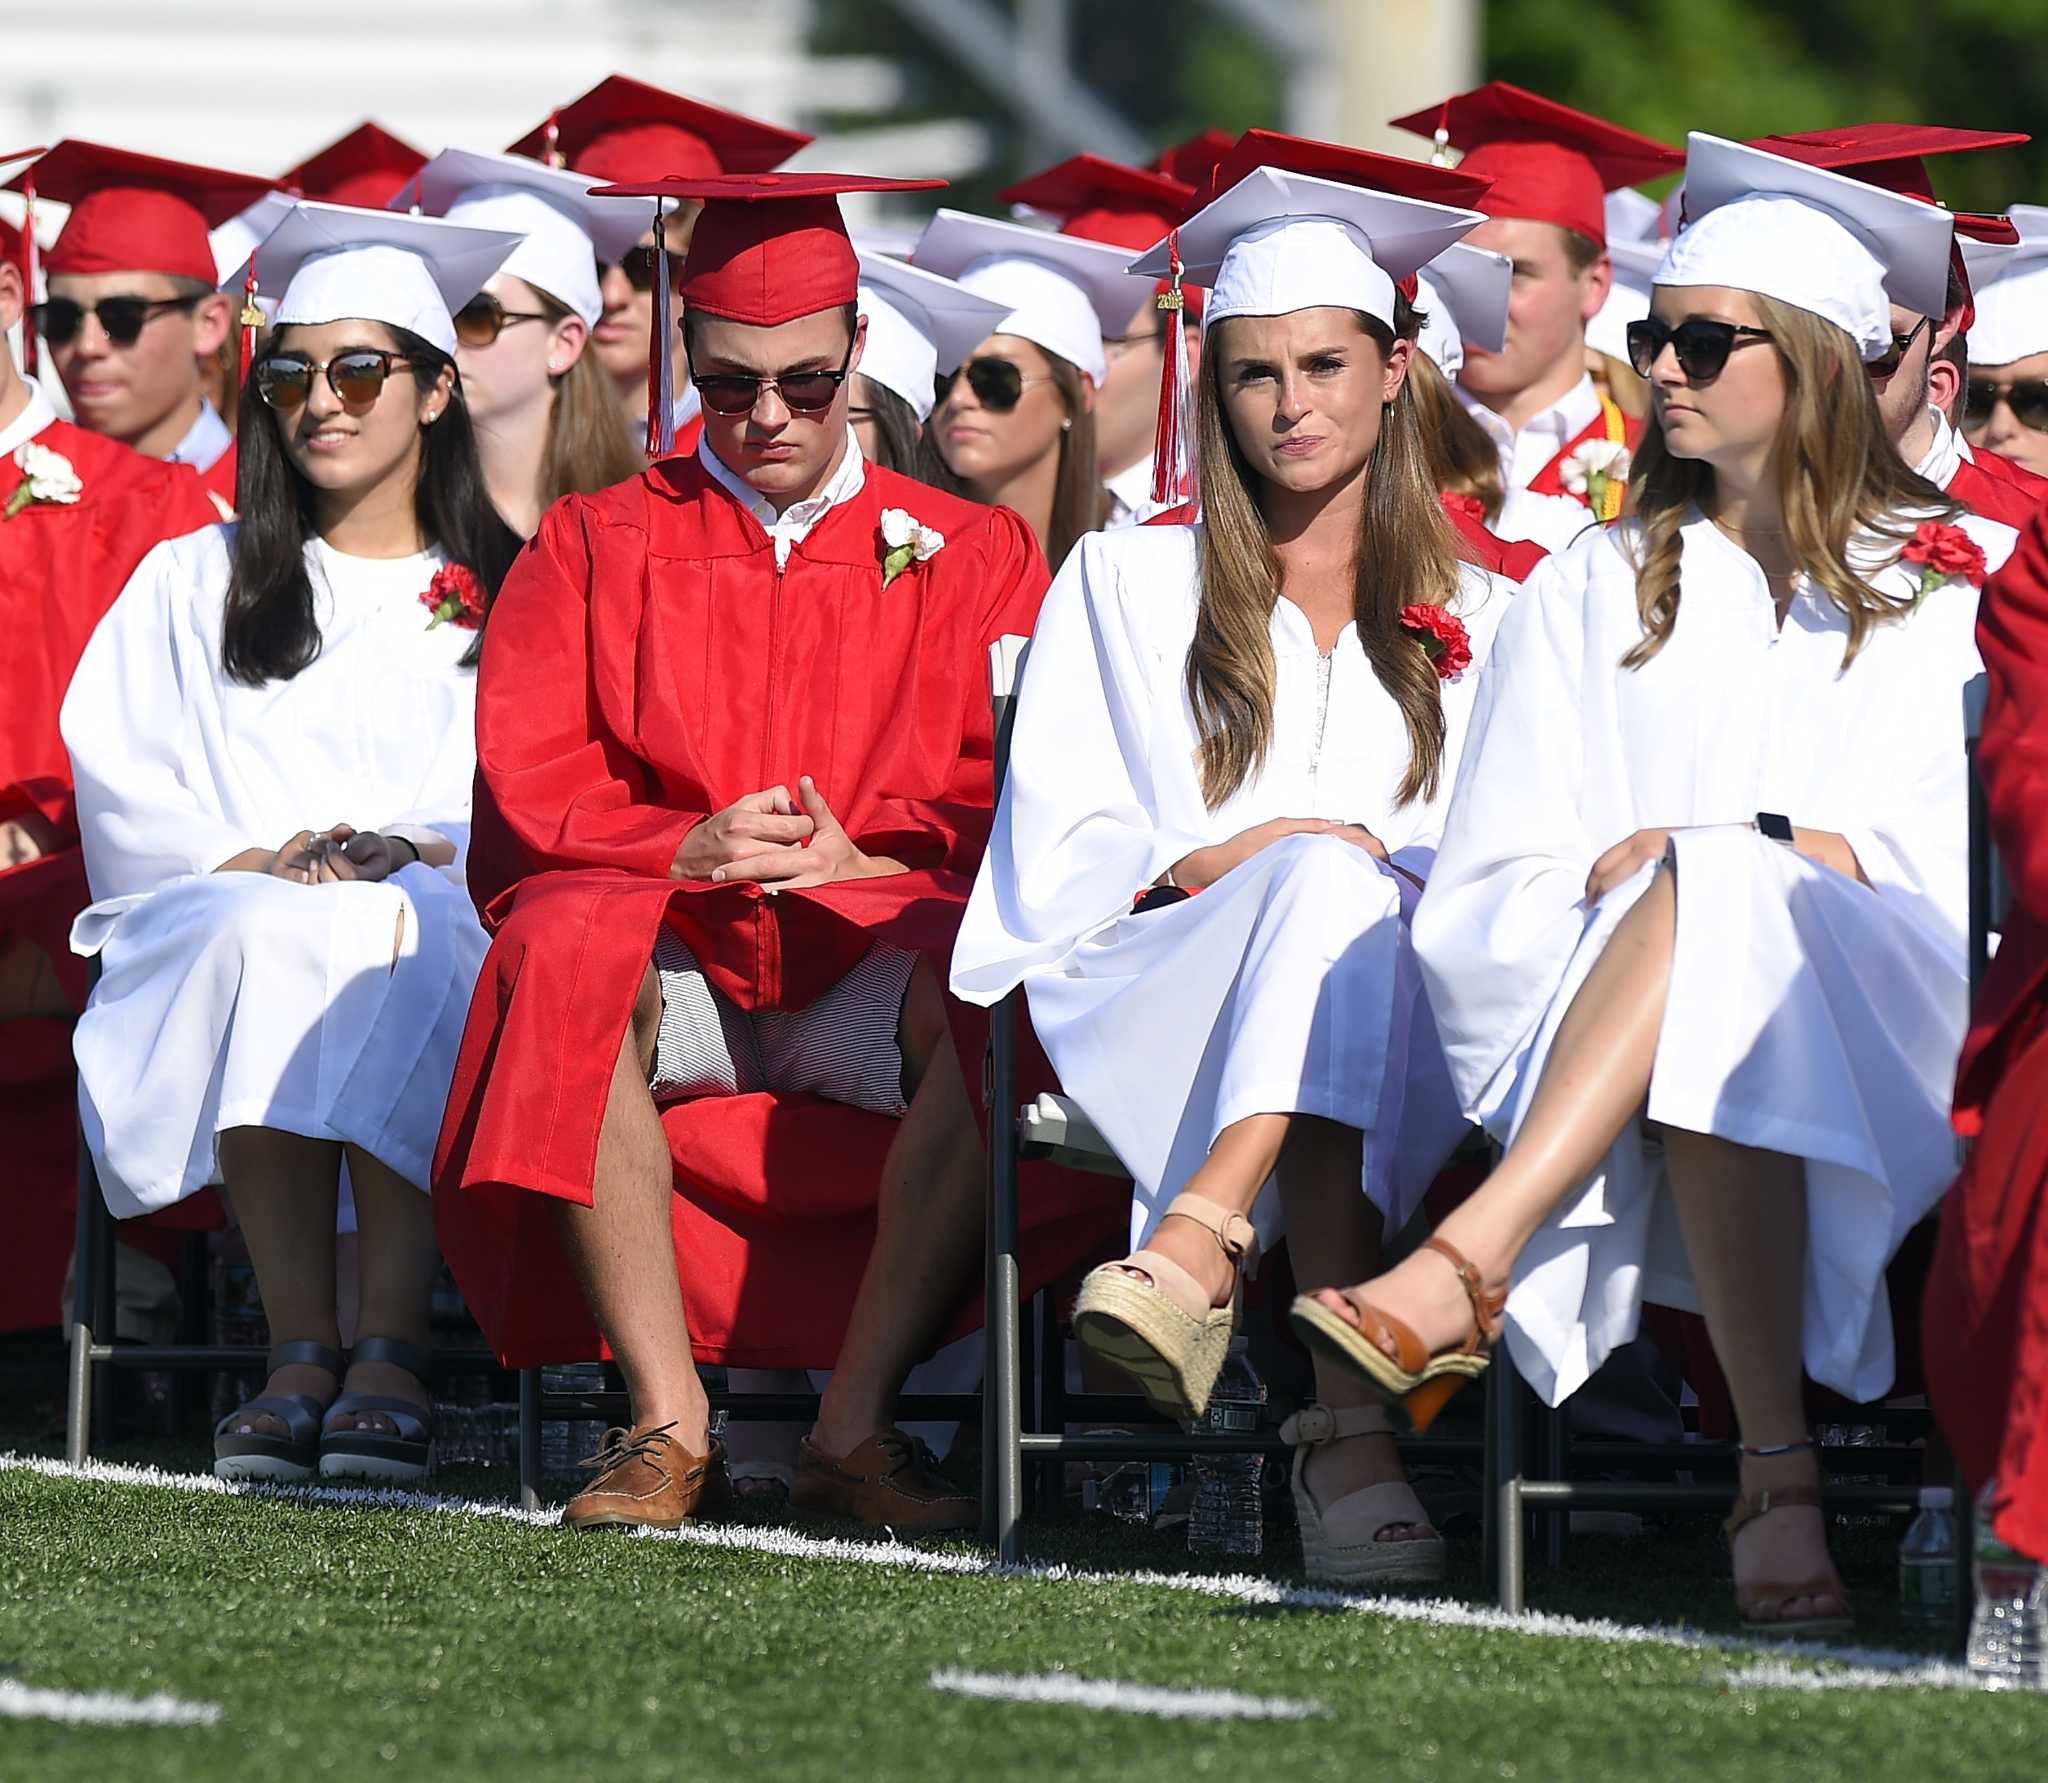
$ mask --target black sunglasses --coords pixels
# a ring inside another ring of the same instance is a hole
[[[315,374],[324,374],[330,388],[346,407],[360,409],[375,405],[394,367],[414,364],[408,356],[375,349],[351,349],[323,363],[288,354],[266,357],[252,368],[252,380],[262,401],[279,413],[292,413],[308,402]]]
[[[2029,430],[2048,433],[2048,379],[2031,379],[2002,382],[1972,377],[1967,382],[1963,408],[1965,430],[1973,433],[1989,425],[2001,401],[2009,406],[2015,419]]]
[[[543,312],[515,312],[506,310],[497,297],[489,293],[479,293],[457,311],[453,319],[456,336],[461,344],[475,348],[493,345],[505,327],[528,320],[549,320]]]
[[[189,313],[200,299],[196,296],[152,300],[138,296],[119,295],[104,297],[89,307],[67,298],[52,298],[31,307],[36,333],[53,348],[67,346],[77,337],[88,312],[96,317],[108,340],[119,347],[133,345],[148,322],[158,315],[175,309]]]
[[[640,245],[628,250],[615,264],[596,259],[596,267],[600,282],[611,265],[616,264],[637,292],[646,293],[653,290],[657,280],[658,264],[657,250],[652,245]]]
[[[1698,386],[1710,383],[1721,374],[1733,349],[1749,340],[1771,338],[1768,330],[1699,317],[1689,318],[1674,327],[1653,316],[1629,323],[1626,336],[1630,361],[1637,374],[1647,379],[1667,344],[1673,349],[1680,369],[1688,381]]]
[[[1027,385],[1054,381],[1048,376],[1026,376],[1015,362],[1001,357],[990,356],[971,359],[955,372],[938,375],[935,379],[935,393],[938,404],[946,401],[958,377],[964,375],[977,403],[990,411],[1004,413],[1015,410]]]
[[[1932,319],[1922,318],[1904,335],[1893,333],[1887,350],[1876,359],[1865,361],[1865,371],[1874,378],[1888,378],[1897,372],[1904,358],[1922,331],[1933,326]]]
[[[814,414],[830,408],[848,374],[854,345],[850,340],[844,361],[837,370],[802,370],[770,376],[719,373],[700,375],[691,367],[691,380],[705,409],[728,418],[752,413],[764,389],[773,388],[792,412]]]

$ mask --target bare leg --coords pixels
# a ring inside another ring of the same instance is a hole
[[[358,1331],[361,1336],[392,1337],[426,1348],[430,1346],[430,1296],[439,1261],[430,1196],[359,1147],[348,1146],[346,1152],[358,1222]],[[346,1390],[430,1403],[429,1384],[392,1363],[353,1362],[344,1385]],[[370,1412],[337,1421],[339,1427],[377,1430],[396,1435],[396,1426],[386,1414]]]
[[[1289,1257],[1301,1292],[1367,1279],[1379,1265],[1383,1224],[1378,1210],[1361,1192],[1362,1136],[1357,1129],[1316,1117],[1295,1116],[1278,1165],[1278,1184],[1286,1220]],[[1305,1466],[1304,1484],[1321,1507],[1366,1487],[1406,1476],[1391,1436],[1354,1436],[1316,1447]],[[1317,1400],[1335,1410],[1381,1403],[1355,1370],[1331,1365],[1318,1351],[1313,1358]],[[1376,1540],[1395,1541],[1425,1538],[1435,1533],[1426,1525],[1399,1524],[1376,1531]]]
[[[676,1262],[671,1209],[673,1173],[667,1141],[648,1085],[661,1014],[660,980],[649,964],[613,1072],[599,1143],[592,1208],[560,1203],[559,1230],[594,1318],[612,1348],[626,1382],[637,1430],[676,1424],[675,1438],[692,1453],[705,1454],[709,1439],[709,1405],[692,1357]]]
[[[930,1350],[979,1280],[984,1219],[983,1188],[987,1156],[950,1032],[944,992],[927,962],[920,961],[906,992],[898,1033],[912,1095],[884,1165],[875,1244],[862,1278],[836,1370],[823,1397],[811,1441],[826,1455],[842,1457],[894,1421],[894,1406],[906,1374]]]
[[[249,1250],[273,1343],[308,1340],[337,1348],[334,1245],[341,1145],[267,1128],[244,1127],[222,1133],[218,1149],[228,1196]],[[340,1390],[338,1380],[311,1364],[291,1364],[276,1370],[266,1382],[265,1393],[305,1395],[324,1405]],[[237,1431],[287,1436],[281,1420],[260,1413],[236,1426]]]
[[[1731,1391],[1744,1444],[1759,1448],[1801,1442],[1808,1437],[1802,1390],[1802,1315],[1808,1217],[1801,1161],[1688,1131],[1666,1130],[1666,1155],[1674,1200],[1708,1331]],[[1792,1505],[1745,1526],[1733,1543],[1737,1582],[1797,1582],[1826,1573],[1826,1526],[1820,1509]],[[1788,1456],[1742,1458],[1744,1493],[1818,1482],[1817,1459],[1810,1450]],[[1831,1595],[1791,1599],[1782,1608],[1788,1620],[1843,1613],[1846,1605]]]
[[[1190,1175],[1182,1192],[1199,1196],[1240,1215],[1248,1216],[1260,1192],[1280,1164],[1298,1118],[1285,1112],[1246,1116],[1221,1131],[1201,1165]],[[1227,1305],[1236,1287],[1237,1271],[1212,1232],[1193,1220],[1170,1214],[1163,1218],[1146,1246],[1177,1263],[1209,1291],[1211,1306]],[[1354,1135],[1351,1192],[1356,1196],[1358,1180],[1355,1129],[1341,1129]]]
[[[1472,1261],[1489,1284],[1504,1283],[1524,1246],[1565,1197],[1594,1169],[1645,1102],[1668,991],[1675,927],[1676,893],[1671,872],[1662,870],[1613,933],[1561,1022],[1526,1120],[1497,1169],[1440,1227],[1438,1234]],[[1357,1295],[1410,1325],[1431,1351],[1453,1347],[1472,1331],[1472,1311],[1457,1277],[1440,1256],[1420,1251]],[[1330,1290],[1318,1298],[1355,1322],[1355,1311],[1346,1295]]]

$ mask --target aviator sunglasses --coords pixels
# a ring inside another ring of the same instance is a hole
[[[459,343],[474,348],[488,347],[494,343],[505,328],[524,321],[549,319],[543,312],[517,312],[507,310],[495,295],[485,292],[470,299],[454,316],[454,328]]]
[[[1015,362],[1005,358],[991,356],[972,359],[954,372],[937,375],[934,380],[936,400],[942,404],[947,400],[957,377],[964,375],[977,402],[984,408],[997,413],[1006,413],[1016,408],[1027,385],[1054,381],[1048,375],[1026,376]]]
[[[1672,348],[1680,369],[1688,381],[1697,385],[1710,383],[1722,373],[1733,350],[1756,339],[1770,339],[1769,330],[1693,316],[1673,327],[1653,316],[1629,323],[1626,336],[1630,362],[1637,374],[1647,379],[1666,345]]]
[[[2001,401],[2009,406],[2015,419],[2029,430],[2048,433],[2048,379],[2027,379],[2008,382],[1972,377],[1967,382],[1962,420],[1966,431],[1975,432],[1989,425]]]
[[[414,363],[406,355],[362,347],[341,353],[322,364],[297,355],[283,354],[267,357],[253,366],[252,379],[263,402],[279,413],[292,413],[308,402],[315,374],[323,374],[335,395],[349,409],[363,409],[375,405],[393,368]]]
[[[854,345],[850,340],[842,365],[836,369],[809,369],[786,372],[772,376],[724,373],[698,374],[692,365],[690,377],[704,408],[722,416],[732,417],[751,414],[765,388],[773,388],[793,413],[816,414],[830,408],[848,374]]]
[[[110,342],[119,347],[134,345],[147,323],[158,315],[175,309],[190,313],[200,298],[193,296],[151,300],[140,296],[118,295],[103,297],[88,307],[68,298],[52,298],[30,307],[36,333],[53,348],[68,346],[78,335],[86,315],[93,314]]]

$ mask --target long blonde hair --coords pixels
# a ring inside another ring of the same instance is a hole
[[[554,377],[547,448],[541,471],[543,508],[570,493],[594,493],[632,478],[646,468],[646,459],[628,431],[611,378],[588,345],[565,372]],[[528,286],[551,327],[573,312],[545,291]]]
[[[1459,401],[1448,378],[1427,354],[1418,350],[1411,357],[1407,381],[1437,487],[1441,493],[1462,494],[1478,499],[1488,524],[1498,518],[1506,496],[1498,450],[1480,425]]]
[[[1200,735],[1198,752],[1204,796],[1211,810],[1225,803],[1264,762],[1274,733],[1275,666],[1270,627],[1282,577],[1259,501],[1260,480],[1242,456],[1225,410],[1220,385],[1225,322],[1219,323],[1201,357],[1195,415],[1198,472],[1202,497],[1199,605],[1185,678]],[[1400,610],[1413,604],[1448,605],[1458,593],[1460,572],[1454,531],[1440,504],[1414,405],[1405,385],[1384,415],[1370,464],[1356,557],[1354,612],[1359,640],[1377,678],[1402,711],[1410,739],[1410,758],[1397,788],[1397,804],[1435,795],[1441,778],[1444,726],[1436,669],[1417,638],[1399,625]],[[1360,311],[1353,314],[1384,359],[1397,335]],[[1400,337],[1413,338],[1413,312],[1397,303]]]
[[[1873,588],[1850,562],[1848,547],[1859,532],[1904,545],[1922,518],[1955,518],[1963,509],[1904,463],[1884,428],[1871,383],[1847,332],[1806,310],[1754,293],[1760,326],[1768,330],[1787,382],[1786,402],[1776,441],[1779,494],[1788,538],[1799,570],[1819,584],[1849,622],[1844,667],[1853,661],[1876,626],[1903,619],[1913,603]],[[1640,668],[1661,650],[1675,626],[1680,598],[1681,529],[1692,506],[1710,509],[1715,485],[1711,464],[1670,454],[1654,422],[1636,451],[1628,505],[1641,528],[1631,544],[1644,637],[1621,658],[1625,667]]]

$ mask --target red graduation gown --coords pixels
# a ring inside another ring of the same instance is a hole
[[[839,979],[875,940],[930,952],[941,976],[990,823],[993,787],[987,648],[1001,634],[1030,632],[1049,577],[1023,522],[870,465],[860,493],[826,513],[778,572],[768,534],[695,460],[675,457],[622,486],[557,504],[506,582],[489,620],[478,691],[479,783],[469,882],[495,938],[472,1007],[434,1168],[437,1222],[444,1249],[482,1328],[510,1366],[598,1355],[597,1336],[556,1241],[549,1197],[588,1204],[611,1070],[660,924],[674,925],[720,991],[745,1009],[802,1008]],[[753,1095],[676,1104],[663,1113],[676,1169],[674,1228],[692,1340],[699,1359],[772,1367],[834,1363],[871,1235],[879,1174],[896,1122],[812,1098]],[[687,830],[742,795],[811,774],[859,847],[906,862],[908,873],[783,893],[670,879],[668,870]],[[1118,1198],[1067,1181],[1024,1197],[1035,1279],[1077,1261],[1123,1221]],[[946,536],[940,552],[882,587],[880,515],[898,506]],[[982,1080],[976,1012],[957,1007],[970,1086]]]
[[[38,430],[32,442],[69,459],[83,487],[75,504],[34,503],[0,524],[0,636],[8,640],[0,674],[0,819],[36,812],[57,831],[61,846],[30,863],[0,872],[0,941],[23,936],[50,955],[74,1004],[85,998],[84,964],[69,951],[69,924],[89,900],[73,801],[69,759],[59,731],[59,711],[73,671],[96,625],[148,550],[161,541],[215,522],[217,516],[191,468],[158,461],[60,419]],[[18,1020],[0,1027],[0,1132],[5,1134],[11,1163],[0,1175],[0,1229],[8,1235],[8,1268],[0,1273],[0,1331],[58,1323],[60,1285],[72,1237],[76,1174],[75,1084],[66,1023]],[[22,477],[11,452],[0,456],[0,509],[19,486]]]
[[[2048,497],[2048,481],[2003,457],[1974,447],[1975,457],[1960,459],[1945,491],[1973,513],[2023,530]]]
[[[2015,900],[1963,1048],[1956,1094],[1955,1126],[1975,1141],[1968,1163],[1942,1208],[1940,1237],[1923,1316],[1927,1374],[1934,1405],[1967,1476],[1977,1485],[1997,1473],[1996,1526],[2007,1541],[2048,1561],[2048,1285],[2048,992],[2048,514],[2036,511],[2012,557],[1986,587],[1977,636],[1989,677],[1989,699],[1978,761],[1993,831]]]

